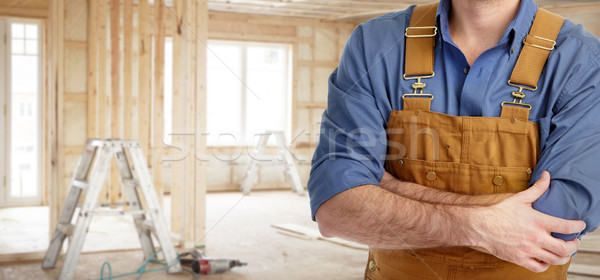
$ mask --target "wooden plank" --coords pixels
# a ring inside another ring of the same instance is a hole
[[[576,264],[572,263],[569,268],[568,272],[569,274],[573,274],[589,276],[600,277],[600,266],[581,264]]]
[[[298,108],[304,108],[317,109],[321,108],[323,109],[327,107],[327,103],[321,102],[298,102],[297,107]]]
[[[283,43],[310,42],[313,40],[309,38],[290,37],[267,35],[257,34],[253,34],[234,32],[221,32],[209,31],[209,39],[227,40],[250,41],[264,42]]]
[[[129,140],[133,140],[133,130],[132,126],[133,112],[132,108],[133,108],[133,65],[134,56],[133,51],[133,20],[134,16],[133,7],[133,0],[124,0],[123,7],[123,48],[124,52],[123,65],[123,97],[124,101],[123,112],[123,127],[124,139]]]
[[[154,62],[154,96],[152,120],[152,143],[152,168],[154,184],[158,195],[159,201],[162,207],[164,194],[163,177],[163,151],[162,147],[164,131],[164,85],[165,37],[165,28],[164,24],[165,4],[157,0],[155,7],[155,13],[157,17],[155,18],[156,26]]]
[[[109,107],[109,102],[107,86],[107,77],[108,73],[107,69],[108,49],[107,51],[108,33],[108,16],[109,8],[106,0],[100,0],[98,3],[98,20],[99,24],[98,43],[98,106],[97,114],[98,124],[98,138],[107,138],[108,134],[107,125],[109,117],[107,111]],[[101,193],[99,201],[102,202],[109,202],[108,185],[105,184]]]
[[[208,1],[196,1],[196,14],[194,17],[196,20],[196,32],[197,38],[193,38],[196,43],[196,54],[197,58],[195,83],[196,81],[196,89],[194,95],[196,99],[194,107],[195,111],[194,121],[195,125],[194,130],[195,134],[194,141],[195,153],[194,157],[195,169],[194,188],[195,192],[194,199],[195,210],[194,229],[194,242],[202,244],[206,244],[204,237],[206,233],[206,194],[207,190],[206,171],[206,164],[200,160],[196,160],[197,157],[203,158],[206,153],[206,142],[199,136],[204,132],[206,132],[207,108],[206,109],[207,97],[207,52],[205,44],[208,40]]]
[[[294,224],[277,224],[275,225],[271,225],[273,228],[297,235],[306,239],[313,240],[317,239],[327,241],[336,244],[355,249],[364,250],[369,250],[368,246],[358,243],[350,241],[335,237],[333,238],[327,238],[322,236],[318,230]]]
[[[63,98],[64,102],[87,102],[88,100],[88,96],[84,93],[65,93]]]
[[[194,20],[197,15],[195,1],[191,0],[184,0],[184,4],[183,23],[184,21],[183,36],[185,49],[184,54],[184,79],[183,98],[184,104],[183,108],[184,116],[184,132],[188,135],[194,133],[195,125],[195,107],[195,95],[196,91],[194,79],[196,78],[196,67],[197,59],[195,31],[196,27]],[[188,248],[195,247],[195,243],[201,241],[195,238],[195,227],[196,223],[195,219],[198,214],[196,210],[195,200],[195,160],[194,137],[186,136],[184,139],[184,147],[188,154],[184,161],[184,179],[182,192],[183,196],[182,206],[188,209],[183,217],[183,226],[184,230],[183,237],[184,246]]]
[[[173,26],[175,30],[173,32],[173,94],[172,98],[173,102],[172,130],[173,134],[171,140],[174,147],[183,148],[183,113],[184,109],[183,98],[183,83],[182,74],[183,58],[182,54],[183,34],[183,24],[180,19],[183,17],[183,0],[173,0],[173,10],[176,14],[175,18],[176,22]],[[185,212],[181,204],[182,203],[183,167],[183,161],[173,161],[171,168],[172,172],[171,193],[171,231],[179,233],[182,238],[180,240],[180,246],[183,242],[183,234],[182,223]],[[170,149],[171,158],[175,158],[181,151],[174,149]]]
[[[82,49],[87,49],[87,42],[79,41],[65,41],[64,44],[65,48]]]
[[[88,4],[88,33],[87,56],[88,54],[87,63],[87,93],[88,97],[87,110],[87,138],[93,138],[98,137],[97,122],[98,90],[97,86],[98,86],[97,74],[98,70],[98,22],[99,18],[98,9],[98,1],[89,0]]]
[[[297,65],[300,67],[316,67],[335,68],[338,66],[338,61],[312,61],[300,60]]]
[[[122,103],[120,99],[120,24],[120,0],[110,0],[110,50],[111,54],[110,58],[111,64],[111,84],[110,107],[110,138],[121,138],[120,126],[121,124],[119,105]],[[121,189],[119,181],[119,174],[115,163],[112,163],[110,171],[110,177],[109,202],[114,203],[120,201],[122,197]]]
[[[18,17],[25,18],[47,18],[49,15],[49,9],[32,8],[16,7],[0,6],[0,16]]]
[[[50,5],[51,14],[50,19],[49,38],[51,38],[49,52],[50,57],[49,62],[49,75],[50,77],[49,82],[48,115],[51,146],[50,160],[51,164],[51,180],[49,201],[50,203],[50,225],[49,234],[52,234],[56,226],[58,217],[66,194],[65,189],[65,181],[63,180],[64,168],[64,156],[62,151],[64,146],[63,121],[63,98],[64,76],[64,0],[53,0]]]
[[[151,59],[152,49],[149,26],[150,19],[149,14],[149,7],[148,0],[140,0],[138,6],[138,24],[139,34],[138,79],[139,84],[138,98],[139,102],[138,113],[138,128],[139,134],[138,136],[141,143],[144,154],[147,158],[149,164],[151,161],[150,147],[151,131],[150,127],[151,123],[151,90]]]
[[[63,149],[63,153],[65,156],[72,155],[81,155],[84,147],[82,146],[65,146]]]

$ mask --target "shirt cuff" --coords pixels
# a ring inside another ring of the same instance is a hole
[[[337,194],[354,187],[365,185],[379,185],[379,181],[374,174],[369,171],[367,167],[358,161],[353,159],[337,157],[333,159],[326,156],[320,162],[314,163],[312,168],[307,187],[310,198],[310,203],[313,221],[315,221],[315,214],[321,204]]]

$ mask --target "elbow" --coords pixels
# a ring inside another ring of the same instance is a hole
[[[337,210],[327,201],[320,206],[315,215],[315,218],[318,225],[319,230],[322,236],[328,238],[336,237],[340,237],[341,227],[340,218],[336,214]]]

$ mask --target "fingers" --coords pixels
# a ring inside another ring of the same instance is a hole
[[[578,249],[580,244],[579,239],[576,238],[573,240],[566,242],[560,239],[555,238],[549,235],[546,242],[542,242],[541,246],[545,249],[561,257],[566,257],[570,256],[575,253]]]
[[[578,220],[567,220],[555,217],[549,216],[547,220],[548,221],[544,221],[545,227],[549,232],[552,232],[564,234],[576,234],[581,232],[585,229],[586,225],[584,221]]]
[[[528,258],[520,264],[520,265],[529,270],[536,273],[540,273],[545,271],[551,266],[547,263],[539,261],[533,258]]]
[[[568,263],[571,258],[571,255],[565,256],[560,256],[553,253],[549,251],[545,250],[542,249],[537,252],[535,256],[535,259],[551,265],[562,265]]]
[[[529,188],[521,193],[522,198],[528,203],[532,203],[535,201],[545,193],[549,186],[550,182],[550,174],[546,171],[544,171],[538,180]]]

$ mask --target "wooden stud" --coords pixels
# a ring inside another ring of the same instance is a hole
[[[132,126],[133,112],[132,110],[133,106],[133,62],[134,58],[133,51],[133,20],[134,16],[133,9],[133,0],[124,0],[123,7],[123,48],[124,52],[123,67],[123,97],[124,101],[123,112],[123,127],[124,139],[129,140],[133,140],[133,130]]]
[[[183,32],[183,25],[181,19],[183,15],[183,0],[173,0],[173,10],[176,12],[173,36],[173,94],[172,98],[173,102],[172,130],[171,141],[173,146],[179,148],[184,149],[183,144],[183,106],[183,83],[182,74],[183,58],[182,54]],[[183,243],[183,234],[182,223],[184,212],[181,204],[183,195],[182,191],[183,179],[183,162],[180,160],[175,160],[179,158],[180,151],[176,149],[171,149],[171,156],[175,161],[171,165],[172,174],[171,189],[171,230],[180,234],[180,239]]]
[[[50,226],[49,233],[52,234],[53,230],[56,226],[58,218],[66,192],[64,192],[65,184],[63,176],[64,168],[64,157],[62,149],[64,145],[63,122],[63,106],[64,64],[64,0],[52,0],[50,7],[50,30],[49,35],[50,41],[49,58],[49,80],[48,115],[51,146],[50,158],[51,166],[50,170],[51,178],[49,203],[50,201]]]
[[[182,218],[184,231],[183,238],[185,248],[191,248],[195,246],[195,218],[198,214],[195,209],[199,206],[195,204],[195,153],[193,135],[195,128],[195,114],[194,110],[195,102],[195,94],[196,90],[194,80],[196,77],[196,68],[197,58],[195,45],[196,39],[194,35],[196,26],[194,21],[197,11],[193,0],[184,0],[183,26],[183,40],[185,48],[184,57],[184,71],[183,75],[184,79],[183,98],[184,125],[183,129],[186,134],[184,138],[184,146],[188,155],[184,160],[183,173],[183,197],[182,206],[187,210]]]
[[[152,48],[149,28],[150,20],[149,7],[148,0],[140,0],[138,6],[139,49],[138,68],[139,89],[138,94],[139,103],[138,112],[138,136],[142,146],[143,151],[146,156],[149,164],[151,161],[150,146],[151,140],[150,130],[151,96],[151,60]]]
[[[110,138],[121,138],[120,133],[120,127],[121,123],[119,105],[121,104],[120,97],[120,38],[120,0],[110,0],[110,53],[111,70],[110,119]],[[110,180],[109,199],[111,203],[118,202],[122,196],[120,187],[118,170],[115,163],[111,164],[110,175]]]
[[[153,180],[159,200],[162,206],[164,193],[163,180],[163,151],[162,147],[164,131],[164,85],[165,37],[164,22],[165,4],[159,0],[155,1],[156,28],[154,60],[154,96],[152,120],[152,164]]]
[[[98,70],[98,49],[97,45],[98,41],[98,1],[92,0],[88,0],[88,29],[87,60],[87,93],[88,97],[87,110],[87,138],[93,138],[98,137],[97,122],[98,90],[97,86],[98,86],[97,74]]]
[[[109,107],[109,102],[107,86],[107,77],[108,73],[107,68],[107,52],[108,29],[107,25],[109,8],[106,0],[100,0],[98,3],[98,20],[99,24],[98,43],[98,102],[97,118],[98,128],[97,136],[100,138],[107,138],[108,134],[107,126],[108,120],[108,116],[107,111]],[[100,202],[108,202],[108,186],[106,183],[101,193],[100,198]]]
[[[198,244],[206,244],[205,236],[206,228],[206,201],[207,183],[206,164],[200,160],[196,160],[196,157],[202,158],[206,153],[206,143],[202,136],[207,127],[206,123],[207,117],[207,56],[206,45],[208,41],[208,1],[195,1],[197,6],[194,17],[196,20],[196,32],[197,38],[192,38],[195,40],[197,61],[196,66],[196,75],[195,79],[196,85],[196,89],[194,94],[196,101],[194,106],[195,112],[194,121],[195,125],[194,129],[195,135],[194,140],[195,153],[194,160],[195,164],[194,203],[195,207],[194,228],[194,233],[193,240]]]

